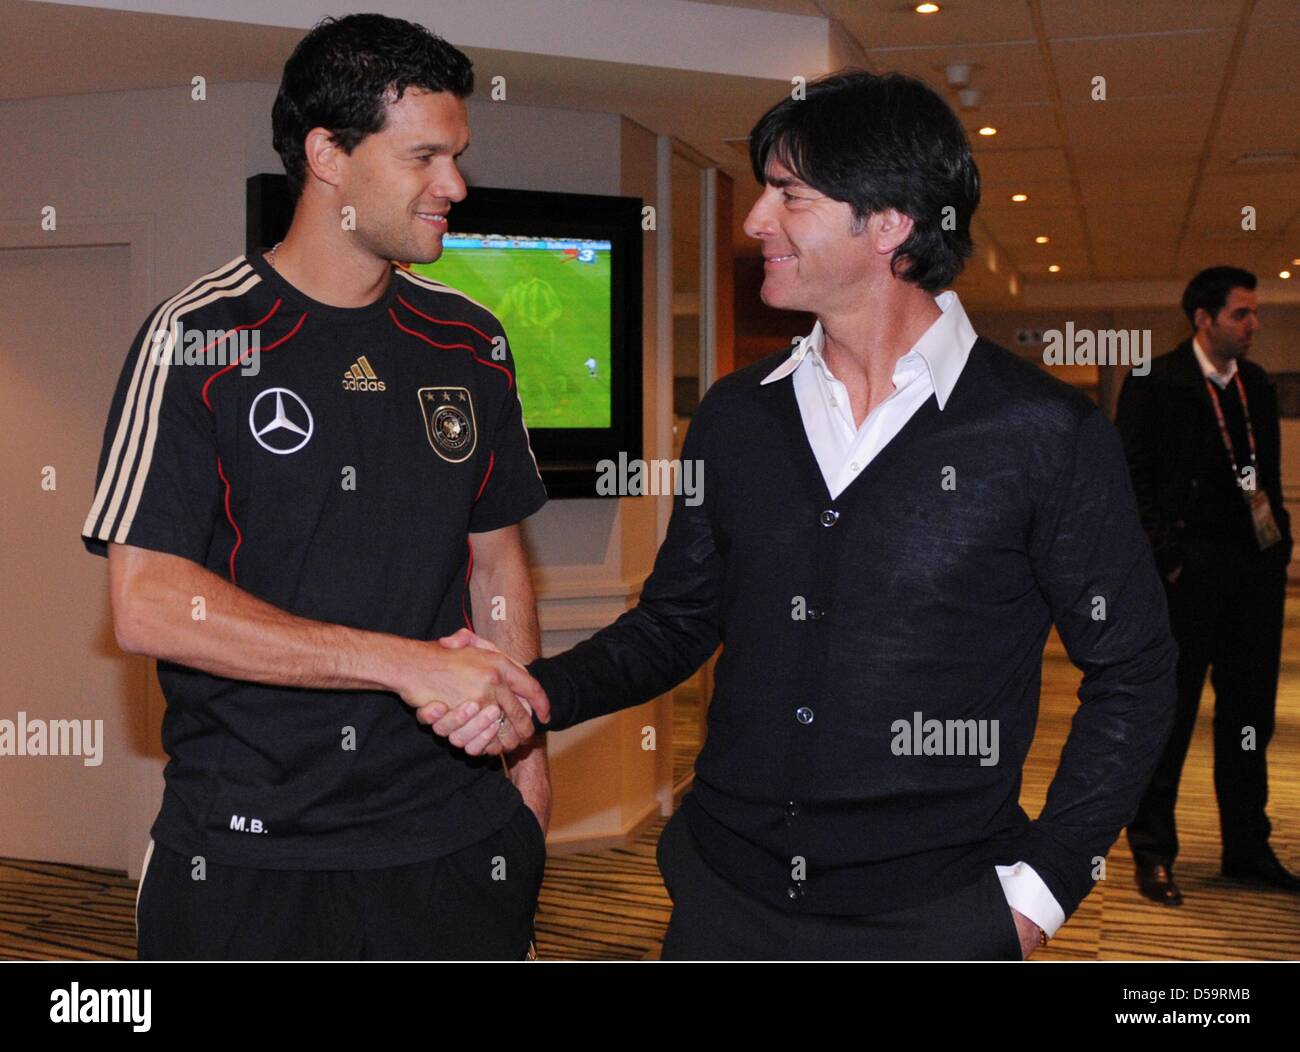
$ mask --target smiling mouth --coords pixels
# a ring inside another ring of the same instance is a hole
[[[787,262],[796,258],[795,254],[787,254],[789,255],[769,256],[764,256],[765,263],[770,264],[775,264]]]
[[[416,212],[418,218],[424,221],[440,228],[445,229],[447,225],[447,216],[443,213]]]

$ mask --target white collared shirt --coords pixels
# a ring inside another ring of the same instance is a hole
[[[898,359],[892,375],[894,390],[856,426],[847,389],[831,372],[823,357],[824,335],[820,320],[784,361],[760,382],[765,385],[793,375],[794,389],[808,439],[832,499],[836,499],[933,394],[942,412],[978,338],[955,292],[945,291],[934,299],[942,313],[906,354]],[[1050,938],[1065,921],[1064,912],[1041,878],[1027,863],[1019,862],[1011,866],[995,866],[1008,904],[1036,923]]]
[[[1224,372],[1218,372],[1201,345],[1199,332],[1193,336],[1192,342],[1193,350],[1203,375],[1214,383],[1221,390],[1225,390],[1237,372],[1237,359],[1230,359],[1228,367]]]
[[[791,356],[761,382],[767,384],[793,374],[796,395],[808,438],[832,498],[836,498],[934,393],[941,410],[946,403],[977,337],[955,293],[947,290],[934,300],[942,313],[908,352],[896,362],[892,377],[894,391],[867,416],[860,428],[856,425],[846,386],[832,373],[823,356],[824,336],[820,320],[793,351]]]

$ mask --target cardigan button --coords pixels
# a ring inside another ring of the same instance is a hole
[[[823,526],[829,527],[835,525],[840,516],[840,512],[833,509],[829,509],[822,512],[820,516],[820,521]]]
[[[824,617],[825,612],[823,608],[817,607],[809,607],[807,610],[807,616],[809,620],[818,621]]]
[[[795,715],[799,722],[806,725],[811,724],[814,720],[814,712],[809,708],[804,706],[797,709]]]
[[[786,815],[792,817],[797,816],[799,812],[799,807],[798,803],[794,801],[791,801],[787,803],[785,810]]]

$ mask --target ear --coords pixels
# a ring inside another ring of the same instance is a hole
[[[316,178],[332,187],[338,187],[342,178],[342,169],[346,156],[341,148],[335,143],[329,130],[322,127],[315,127],[308,132],[304,144],[305,157],[308,170]]]
[[[891,254],[909,238],[915,225],[912,218],[894,209],[886,209],[872,216],[868,226],[869,231],[874,230],[874,241],[876,250],[882,254]]]
[[[1203,308],[1197,308],[1194,313],[1193,320],[1194,328],[1198,331],[1204,328],[1210,327],[1215,321],[1208,311]]]

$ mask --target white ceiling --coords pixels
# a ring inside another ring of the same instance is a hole
[[[807,64],[810,79],[846,57],[875,69],[909,71],[947,93],[942,67],[955,61],[973,64],[972,84],[984,93],[980,108],[962,113],[983,178],[983,202],[977,216],[977,254],[957,288],[973,303],[1010,306],[1010,276],[1023,285],[1024,303],[1085,302],[1122,282],[1139,301],[1141,288],[1165,291],[1205,265],[1230,262],[1259,272],[1265,297],[1291,299],[1300,292],[1300,265],[1291,283],[1275,277],[1300,251],[1300,95],[1295,70],[1300,47],[1300,3],[1284,0],[950,0],[936,16],[918,16],[909,4],[876,0],[699,0],[727,14],[678,0],[643,0],[668,31],[641,48],[625,40],[616,62],[608,50],[585,43],[577,20],[566,57],[467,45],[481,77],[506,74],[512,103],[617,112],[688,143],[737,177],[737,251],[752,251],[738,224],[756,192],[745,156],[727,140],[743,140],[757,117],[789,89],[784,70],[772,69],[770,31],[790,31],[794,69]],[[278,81],[282,63],[310,19],[287,18],[285,27],[155,13],[160,8],[205,10],[203,5],[146,0],[114,5],[154,8],[149,12],[0,0],[0,41],[5,41],[0,99],[169,86],[201,69],[210,81]],[[619,0],[516,0],[531,12],[586,20],[630,10]],[[675,34],[698,47],[701,26],[728,28],[712,51],[727,61],[662,60],[663,41]],[[818,29],[846,32],[847,48],[817,50]],[[1288,162],[1242,165],[1241,155],[1261,151],[1290,153]],[[1241,230],[1241,208],[1256,208],[1257,230]],[[1106,77],[1106,102],[1089,98],[1095,76]],[[462,15],[463,4],[446,0],[431,11]],[[974,134],[985,123],[1000,129],[993,139]],[[731,49],[746,49],[763,60],[747,62]],[[1010,203],[1013,192],[1029,193],[1027,204]],[[1046,247],[1032,242],[1040,232],[1052,238]],[[391,2],[369,6],[401,14]],[[750,74],[709,72],[718,66]],[[439,15],[424,14],[436,31]]]

